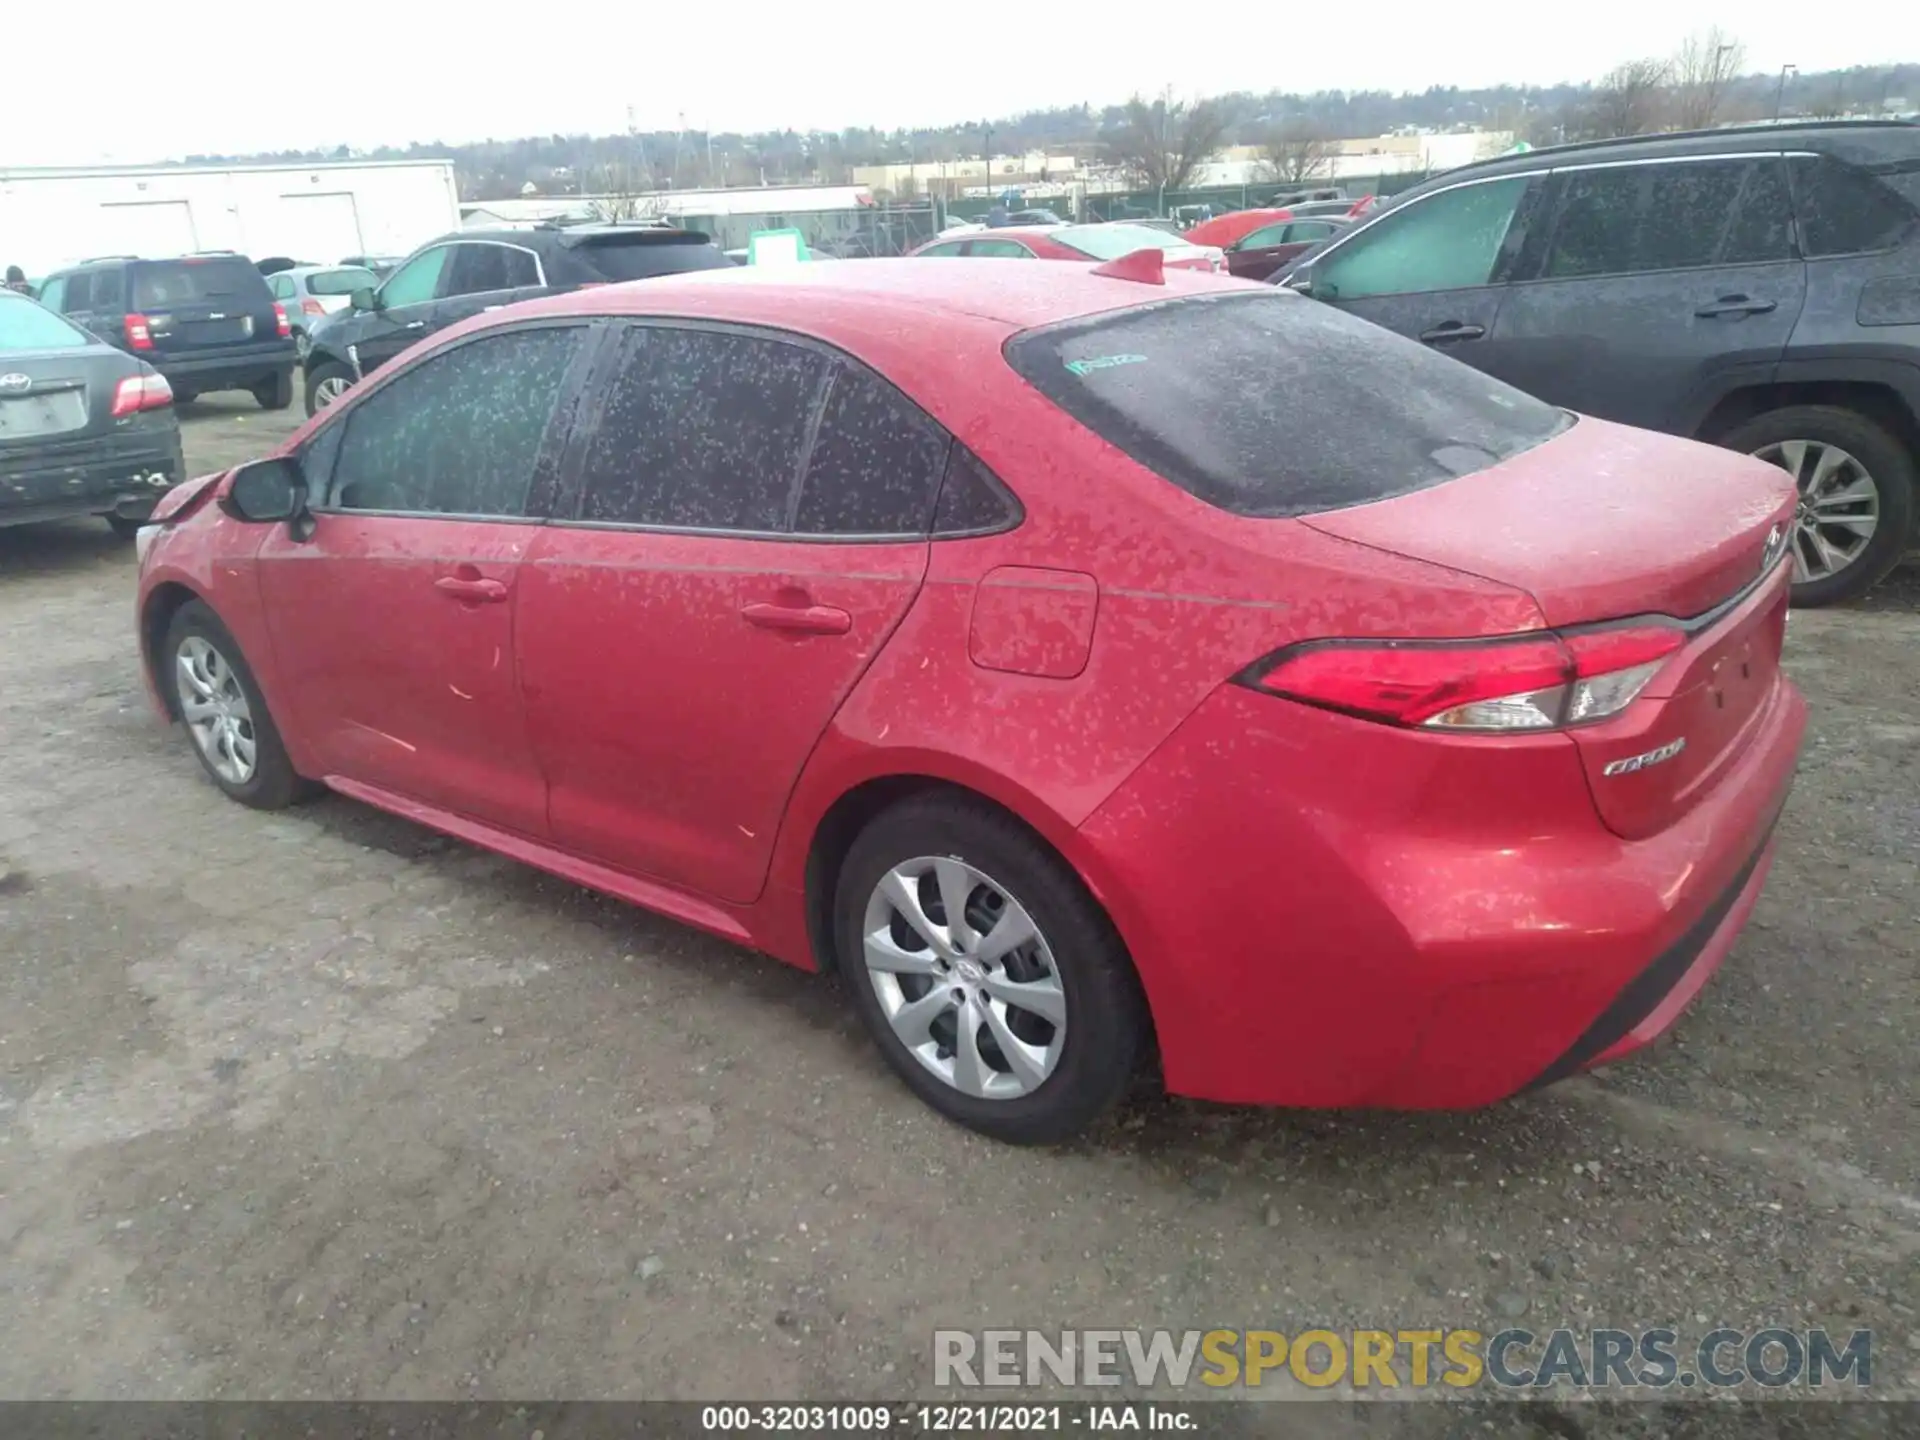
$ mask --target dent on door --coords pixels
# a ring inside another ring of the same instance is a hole
[[[979,668],[1046,678],[1071,679],[1082,673],[1089,661],[1098,608],[1098,584],[1093,576],[1080,572],[1035,567],[1005,566],[989,571],[976,588],[969,637],[969,657]]]

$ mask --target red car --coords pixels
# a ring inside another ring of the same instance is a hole
[[[420,344],[312,421],[270,457],[173,491],[142,535],[137,634],[156,701],[229,797],[268,809],[326,787],[811,969],[836,969],[890,1064],[938,1111],[1009,1141],[1072,1135],[1118,1099],[1151,1049],[1171,1091],[1215,1100],[1301,1106],[1475,1107],[1618,1057],[1663,1031],[1725,956],[1760,893],[1804,725],[1804,701],[1781,671],[1794,484],[1778,467],[1719,449],[1567,414],[1416,344],[1281,289],[1161,269],[1135,255],[1107,267],[933,265],[909,260],[714,272],[583,291],[479,315]]]
[[[959,258],[1036,258],[1085,262],[1090,260],[1109,261],[1142,250],[1160,250],[1164,268],[1218,272],[1226,268],[1220,249],[1195,243],[1189,237],[1123,221],[1072,225],[1003,227],[941,237],[910,252],[912,257]]]

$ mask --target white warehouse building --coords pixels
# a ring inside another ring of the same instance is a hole
[[[448,161],[316,162],[293,165],[171,166],[0,169],[0,265],[20,265],[31,278],[92,257],[110,255],[169,256],[230,249],[259,260],[273,255],[326,264],[354,254],[404,254],[435,236],[460,228],[454,169]]]

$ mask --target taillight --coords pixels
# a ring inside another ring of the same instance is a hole
[[[154,347],[147,317],[141,314],[131,313],[125,316],[123,322],[125,338],[130,348],[136,350],[149,350]]]
[[[303,314],[310,316],[320,316],[326,313],[324,306],[319,300],[310,297],[303,299],[301,307]]]
[[[1468,641],[1311,642],[1283,650],[1242,677],[1252,687],[1304,703],[1398,726],[1480,733],[1551,729],[1601,720],[1623,711],[1645,688],[1668,657],[1683,647],[1686,637],[1676,626],[1653,623]]]
[[[291,336],[291,329],[289,320],[284,308],[280,303],[276,302],[272,305],[276,324],[276,333],[281,338],[287,338]]]
[[[120,418],[140,411],[163,408],[173,404],[173,395],[167,380],[158,373],[125,377],[117,383],[112,403],[111,414],[113,418]]]

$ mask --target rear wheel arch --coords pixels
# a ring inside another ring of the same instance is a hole
[[[1802,380],[1746,386],[1721,397],[1695,427],[1694,438],[1711,443],[1764,413],[1796,406],[1819,405],[1852,410],[1877,423],[1903,441],[1911,452],[1920,459],[1920,415],[1916,415],[1913,401],[1895,385],[1879,381],[1855,379],[1833,380]]]

